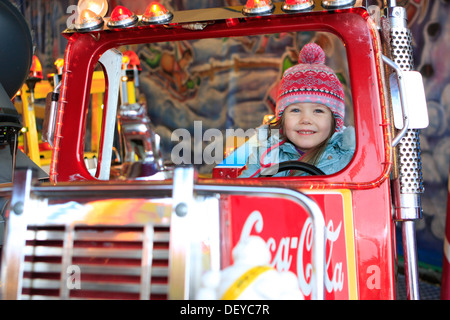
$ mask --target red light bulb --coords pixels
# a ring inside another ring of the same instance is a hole
[[[138,56],[134,51],[128,50],[123,52],[123,59],[126,59],[127,67],[128,69],[132,69],[135,68],[140,71],[142,70],[141,68],[140,61]]]
[[[356,1],[354,0],[322,0],[322,7],[324,7],[326,9],[342,9],[346,8],[353,7]]]
[[[274,8],[274,6],[271,0],[248,0],[245,5],[243,9],[243,14],[256,15],[265,14],[273,12]]]
[[[112,28],[123,28],[135,25],[138,21],[138,17],[128,9],[126,7],[122,6],[117,6],[113,11],[111,15],[110,19],[108,23],[108,26]]]
[[[33,55],[32,62],[32,64],[30,68],[29,76],[31,77],[38,78],[42,80],[43,78],[42,70],[42,66],[40,61],[37,56]]]
[[[111,15],[111,21],[119,21],[130,18],[133,14],[130,10],[122,6],[117,6],[113,11]]]
[[[255,0],[255,1],[257,5],[258,6],[260,7],[267,6],[271,3],[270,2],[269,0]]]
[[[248,0],[246,4],[247,7],[250,8],[254,9],[259,8],[263,8],[271,5],[272,4],[270,0]]]
[[[282,6],[282,10],[288,12],[296,12],[300,11],[309,10],[313,8],[314,6],[314,1],[312,0],[286,0]]]

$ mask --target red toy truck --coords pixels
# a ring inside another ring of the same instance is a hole
[[[12,187],[2,189],[2,196],[11,196],[2,265],[2,293],[4,299],[45,298],[195,299],[205,272],[212,270],[219,271],[233,264],[232,250],[240,240],[253,234],[265,240],[272,256],[271,266],[280,271],[291,271],[297,276],[299,289],[307,299],[396,299],[397,277],[395,223],[400,222],[402,227],[407,293],[409,299],[419,299],[414,221],[421,218],[420,196],[423,192],[418,130],[426,126],[427,116],[420,76],[413,71],[410,33],[406,26],[405,10],[391,1],[382,9],[370,1],[248,1],[242,6],[171,12],[158,3],[151,3],[143,15],[112,12],[111,17],[101,17],[92,11],[80,12],[80,18],[62,34],[68,41],[61,84],[54,90],[60,95],[55,104],[55,130],[49,133],[53,151],[49,182],[35,184],[31,171],[17,170]],[[126,45],[317,31],[333,34],[342,42],[347,58],[352,120],[356,135],[356,152],[347,167],[333,175],[312,175],[297,177],[236,179],[243,165],[240,161],[217,163],[209,175],[198,175],[192,166],[171,166],[161,161],[158,140],[145,114],[131,107],[126,110],[118,108],[122,55],[118,48]],[[98,162],[95,172],[88,170],[85,163],[85,147],[92,77],[98,63],[104,69],[106,87]],[[111,162],[116,122],[118,118],[123,150],[136,153],[118,169]]]

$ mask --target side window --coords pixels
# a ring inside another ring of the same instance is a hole
[[[105,99],[106,82],[104,72],[99,64],[98,64],[93,74],[90,96],[89,110],[87,118],[87,126],[85,143],[84,158],[86,166],[92,176],[95,176],[99,157],[100,139],[103,115],[103,110]]]
[[[118,49],[110,49],[103,53],[100,58],[96,69],[93,73],[91,81],[90,102],[89,111],[87,117],[87,126],[89,129],[86,133],[84,156],[86,165],[91,175],[101,180],[109,180],[111,176],[111,162],[114,158],[113,156],[116,138],[115,130],[116,128],[119,99],[119,93],[122,82],[122,73],[123,55]]]

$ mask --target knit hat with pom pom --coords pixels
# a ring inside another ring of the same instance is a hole
[[[333,70],[325,65],[325,54],[321,47],[314,43],[309,43],[303,47],[299,55],[299,64],[289,68],[285,71],[280,83],[276,106],[276,119],[278,120],[287,106],[294,103],[309,102],[323,104],[330,108],[336,120],[336,132],[343,131],[345,110],[344,93],[342,85]]]

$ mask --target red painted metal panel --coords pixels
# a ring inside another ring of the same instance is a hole
[[[244,36],[273,33],[315,30],[333,33],[340,37],[346,47],[351,85],[357,145],[354,158],[347,168],[334,175],[305,177],[254,179],[201,179],[202,183],[215,183],[247,185],[272,185],[307,190],[346,190],[351,195],[342,212],[352,216],[353,229],[349,234],[354,242],[354,272],[346,275],[355,277],[356,297],[362,299],[394,299],[394,259],[389,184],[388,180],[391,168],[391,154],[389,121],[386,115],[382,78],[381,51],[375,28],[364,9],[347,9],[328,12],[303,13],[216,21],[203,30],[194,32],[183,28],[179,25],[138,27],[119,30],[107,30],[83,34],[78,33],[64,34],[68,38],[61,94],[61,109],[59,113],[50,175],[53,182],[81,180],[95,180],[89,173],[84,165],[83,156],[86,122],[92,74],[99,57],[108,49],[122,45],[219,37]],[[232,219],[245,219],[245,208],[260,204],[251,202],[237,204],[232,202],[226,206]],[[283,234],[272,233],[273,238],[294,237],[298,230],[294,228]],[[323,205],[333,200],[328,196],[310,195]],[[351,296],[329,293],[328,298],[348,298]],[[327,206],[325,212],[327,219],[336,212]],[[223,245],[231,250],[233,243]],[[240,229],[230,229],[231,234]],[[287,213],[293,208],[286,208]]]

